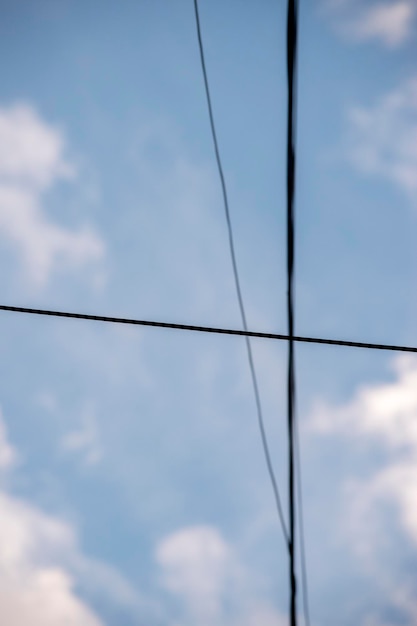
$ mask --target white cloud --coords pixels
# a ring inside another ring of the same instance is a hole
[[[0,471],[8,470],[15,465],[17,459],[17,455],[16,451],[13,446],[9,443],[7,434],[7,430],[6,425],[4,421],[1,409],[0,410]]]
[[[357,41],[378,40],[386,46],[392,48],[399,46],[411,36],[413,22],[417,7],[414,0],[400,0],[388,2],[376,2],[367,6],[362,2],[351,0],[332,0],[326,4],[329,14],[334,18],[338,29],[352,39]]]
[[[41,626],[77,626],[82,623],[86,626],[99,626],[101,622],[86,605],[77,598],[74,589],[74,580],[64,568],[54,563],[57,554],[74,548],[74,540],[68,527],[9,495],[0,493],[0,532],[2,547],[0,554],[0,614],[1,622],[20,626],[24,626],[29,623]]]
[[[352,25],[352,34],[361,40],[372,39],[379,39],[388,46],[397,46],[406,40],[410,35],[412,19],[415,12],[415,6],[412,2],[406,1],[401,2],[381,3],[371,7],[366,11],[364,11]]]
[[[187,605],[188,610],[195,618],[198,623],[215,623],[219,618],[221,613],[222,595],[227,578],[234,575],[233,559],[228,546],[216,530],[205,526],[184,529],[175,533],[162,541],[157,550],[157,560],[164,570],[163,585],[170,591],[183,597]]]
[[[23,265],[31,283],[41,288],[46,284],[53,270],[79,269],[89,263],[99,261],[104,256],[104,244],[100,237],[85,225],[76,232],[50,221],[42,207],[42,193],[49,187],[61,179],[75,178],[75,169],[63,156],[65,143],[61,132],[45,123],[29,105],[18,104],[7,108],[0,109],[0,235],[13,245],[20,254]]]
[[[397,504],[401,524],[410,539],[417,545],[417,480],[417,362],[415,358],[402,356],[394,361],[393,365],[396,378],[393,382],[361,387],[352,400],[344,406],[336,407],[318,403],[313,413],[310,427],[316,432],[323,434],[341,433],[347,436],[365,438],[369,445],[379,442],[389,454],[389,459],[385,467],[378,469],[366,480],[357,481],[349,478],[346,483],[347,490],[356,503],[356,519],[359,525],[358,529],[364,529],[363,520],[368,518],[368,527],[378,523],[375,517],[378,502],[390,501]],[[365,542],[361,547],[373,548],[368,541],[369,537],[364,537]]]
[[[380,585],[387,602],[401,610],[413,624],[417,616],[414,602],[410,601],[414,593],[405,575],[403,581],[390,571],[384,556],[391,550],[397,552],[395,543],[399,537],[398,532],[393,534],[392,529],[397,528],[408,542],[408,559],[417,557],[417,392],[417,359],[412,356],[401,356],[393,361],[394,380],[380,384],[366,385],[357,390],[350,402],[341,406],[331,406],[323,402],[317,403],[311,417],[309,428],[317,434],[328,436],[343,436],[344,440],[351,438],[353,444],[369,450],[369,459],[374,459],[371,469],[357,477],[354,464],[350,475],[345,477],[343,487],[343,501],[349,503],[342,517],[341,524],[350,537],[354,551],[361,559],[369,574]],[[376,448],[383,452],[383,464],[376,462]]]
[[[372,107],[356,107],[351,109],[349,113],[351,129],[350,144],[348,149],[350,157],[355,166],[366,174],[379,175],[391,180],[413,198],[417,200],[417,78],[412,78],[397,89],[384,96]]]
[[[261,623],[270,626],[281,626],[285,622],[278,612],[266,602],[256,597],[254,578],[248,575],[231,546],[225,540],[216,528],[207,525],[183,528],[163,539],[158,545],[156,551],[156,558],[162,572],[161,581],[164,588],[182,600],[183,604],[183,612],[181,616],[181,624],[199,624],[199,626],[217,626],[228,624],[235,624],[241,626],[250,626]],[[172,624],[180,623],[172,621]]]
[[[64,142],[61,133],[56,129],[45,124],[28,104],[17,104],[6,109],[0,109],[0,176],[3,181],[14,182],[19,185],[24,184],[31,187],[42,188],[49,186],[58,178],[72,178],[75,174],[74,168],[63,158]]]
[[[417,458],[414,454],[414,456],[406,458],[402,461],[399,460],[391,464],[384,470],[377,472],[367,484],[365,492],[358,486],[354,485],[355,489],[362,498],[366,495],[368,511],[369,514],[371,503],[390,501],[396,502],[399,508],[400,520],[403,527],[416,546],[417,546],[417,486],[416,482],[417,470]],[[412,418],[416,419],[416,412]]]
[[[325,404],[318,404],[313,413],[311,427],[318,432],[327,433],[335,432],[358,433],[378,438],[392,450],[401,450],[405,448],[417,453],[417,363],[415,358],[408,356],[402,356],[393,361],[393,368],[397,378],[393,382],[360,388],[351,402],[336,409]]]
[[[72,232],[49,221],[43,211],[38,199],[32,193],[13,187],[7,187],[0,184],[0,231],[9,241],[13,242],[20,253],[29,278],[38,286],[44,286],[54,269],[79,268],[91,260],[97,260],[102,257],[104,250],[102,242],[88,227],[76,232]]]
[[[0,621],[15,626],[23,626],[28,623],[41,626],[77,626],[82,623],[88,626],[98,626],[102,623],[85,604],[78,599],[74,591],[75,581],[67,570],[59,563],[64,555],[73,553],[77,550],[74,536],[69,526],[44,514],[36,508],[4,492],[0,492],[0,535],[1,539],[0,562]]]
[[[0,623],[16,626],[81,626],[102,626],[103,622],[77,594],[76,589],[80,588],[100,598],[104,597],[119,606],[137,609],[139,605],[138,596],[118,572],[102,563],[86,557],[80,550],[75,532],[69,524],[43,512],[39,508],[0,488]],[[1,420],[0,457],[4,466],[9,467],[17,454],[7,439],[5,427]]]

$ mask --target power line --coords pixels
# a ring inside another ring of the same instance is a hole
[[[290,539],[290,552],[291,624],[295,626],[297,621],[296,586],[295,569],[296,565],[295,552],[295,493],[297,501],[300,548],[301,576],[303,596],[304,619],[306,626],[310,626],[310,619],[306,554],[304,530],[304,522],[301,467],[301,452],[298,419],[296,408],[295,368],[294,341],[293,331],[294,325],[294,296],[293,292],[294,274],[295,236],[294,204],[296,163],[296,142],[297,86],[297,47],[298,25],[298,0],[288,0],[287,27],[287,49],[288,95],[287,153],[287,245],[288,315],[289,337],[288,370],[288,419],[289,441],[289,475]],[[296,485],[294,485],[294,474],[296,478]]]
[[[295,551],[295,536],[296,518],[294,477],[295,473],[294,462],[295,382],[294,351],[294,299],[293,294],[294,272],[294,201],[295,179],[295,148],[296,84],[297,22],[297,5],[296,0],[288,0],[287,19],[287,72],[288,94],[287,135],[287,307],[288,329],[289,338],[288,343],[287,403],[288,415],[288,466],[289,528],[289,568],[290,590],[290,626],[297,626],[297,589]]]
[[[196,332],[234,336],[240,336],[282,341],[289,341],[289,335],[282,334],[216,327],[165,322],[150,320],[143,320],[132,318],[119,317],[63,311],[52,310],[6,305],[0,305],[0,311],[52,317],[75,319],[108,323],[142,326]],[[372,343],[294,335],[292,341],[300,343],[307,343],[366,349],[413,353],[417,354],[417,347],[400,345]]]
[[[22,313],[44,316],[78,319],[111,323],[143,326],[217,334],[241,336],[245,337],[261,435],[264,451],[283,532],[289,548],[290,558],[291,602],[291,626],[297,626],[295,559],[295,507],[294,496],[297,492],[299,517],[301,566],[304,591],[304,608],[306,624],[310,623],[309,613],[302,498],[300,444],[298,426],[295,407],[296,397],[294,351],[294,342],[298,342],[402,352],[417,353],[417,347],[298,336],[294,335],[294,300],[293,293],[294,271],[294,238],[295,232],[294,213],[295,163],[295,111],[297,32],[298,0],[288,0],[287,43],[288,81],[287,189],[287,266],[288,288],[287,297],[288,335],[252,331],[248,329],[238,270],[225,180],[218,146],[204,56],[198,9],[198,0],[194,0],[199,46],[212,134],[217,165],[221,183],[235,285],[244,330],[231,329],[116,317],[2,305],[0,310],[7,312]],[[288,357],[288,378],[287,382],[289,447],[289,532],[286,528],[276,480],[269,451],[265,430],[259,390],[251,346],[250,337],[287,341],[289,346]]]
[[[234,279],[240,313],[244,330],[247,331],[247,322],[244,304],[241,290],[240,281],[236,258],[232,225],[230,215],[227,191],[217,138],[213,113],[208,78],[206,68],[204,50],[201,33],[198,5],[198,0],[194,0],[195,16],[202,71],[204,80],[205,91],[209,115],[210,125],[216,160],[222,190],[224,210],[227,224],[229,247],[231,257]],[[277,483],[270,454],[265,430],[262,407],[250,340],[248,335],[245,335],[245,340],[250,371],[254,393],[259,427],[267,467],[274,494],[276,506],[282,529],[287,545],[289,538],[284,519],[282,507]]]
[[[303,605],[305,621],[305,626],[310,626],[309,596],[308,591],[308,585],[305,540],[304,532],[303,513],[302,483],[300,437],[298,419],[297,415],[295,422],[295,446],[297,486],[297,505],[299,513],[300,560],[301,564],[302,585],[303,595]]]

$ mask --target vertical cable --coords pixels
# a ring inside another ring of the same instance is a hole
[[[293,291],[294,267],[294,198],[295,176],[295,105],[296,69],[297,35],[297,0],[288,0],[287,25],[287,68],[288,92],[287,156],[287,299],[288,333],[289,337],[288,352],[287,400],[288,412],[288,437],[289,451],[288,455],[289,501],[289,567],[290,589],[290,626],[297,626],[297,620],[295,558],[295,505],[294,496],[295,492],[294,483],[294,431],[295,397],[294,350],[294,314]]]
[[[295,161],[297,61],[298,0],[289,0],[288,4],[287,27],[287,60],[288,82],[287,171],[287,259],[288,289],[287,298],[289,343],[288,364],[288,424],[289,446],[289,519],[290,585],[291,591],[290,612],[291,626],[296,626],[297,620],[297,591],[295,569],[296,565],[295,552],[295,491],[297,495],[297,504],[299,517],[300,554],[303,596],[304,617],[306,626],[310,626],[306,556],[303,517],[300,437],[296,409],[295,368],[294,345],[294,297],[293,293],[294,273],[295,224],[294,217]],[[296,476],[296,485],[294,485],[294,476]]]

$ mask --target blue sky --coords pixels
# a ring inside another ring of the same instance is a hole
[[[281,626],[288,622],[287,558],[262,453],[244,345],[240,339],[5,314],[1,316],[0,439],[0,618],[5,624],[44,626],[194,626]],[[2,303],[198,324],[240,327],[219,182],[215,168],[191,2],[39,0],[30,3],[0,2],[0,276]],[[416,345],[417,209],[417,5],[414,0],[319,0],[300,3],[296,282],[296,330],[298,334]],[[417,509],[417,361],[414,357],[302,344],[297,347],[298,406],[302,451],[305,521],[312,625],[406,626],[416,623]],[[285,2],[199,2],[215,118],[228,187],[243,293],[251,329],[285,333],[285,147],[286,129]],[[253,344],[269,440],[282,496],[286,502],[285,344],[256,340]]]

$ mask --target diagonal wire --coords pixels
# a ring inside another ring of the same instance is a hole
[[[201,63],[208,109],[212,136],[217,166],[221,184],[225,214],[227,225],[229,246],[233,270],[234,279],[243,328],[247,331],[247,322],[241,289],[234,244],[233,231],[230,215],[226,185],[218,144],[211,101],[210,90],[206,68],[204,50],[202,41],[198,5],[198,0],[194,0],[195,15]],[[277,483],[271,459],[264,423],[262,407],[250,340],[246,334],[245,338],[249,365],[253,387],[256,405],[258,421],[262,442],[263,449],[268,471],[274,494],[276,506],[282,529],[287,545],[288,543],[288,533],[285,522]]]
[[[310,616],[309,603],[308,584],[305,539],[303,516],[303,501],[301,463],[301,453],[300,432],[298,420],[298,416],[296,416],[295,425],[295,444],[297,492],[297,505],[299,513],[299,530],[300,552],[301,571],[303,596],[303,608],[304,612],[305,626],[310,626]]]

